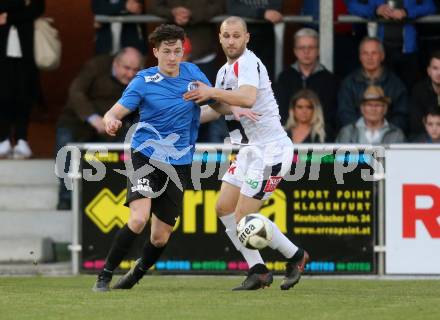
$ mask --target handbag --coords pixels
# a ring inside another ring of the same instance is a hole
[[[53,70],[59,67],[61,60],[61,42],[58,36],[58,32],[52,25],[53,19],[45,17],[47,18],[39,18],[35,20],[34,25],[34,54],[35,62],[38,68],[42,70]]]

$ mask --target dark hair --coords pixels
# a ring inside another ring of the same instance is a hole
[[[155,29],[148,37],[149,41],[153,46],[155,48],[157,48],[164,42],[172,44],[179,40],[184,41],[184,36],[185,34],[183,28],[176,25],[168,24],[162,24]]]
[[[431,51],[430,57],[429,64],[431,63],[433,59],[436,59],[440,60],[440,50],[436,50],[432,52]]]
[[[423,117],[423,118],[425,122],[428,115],[435,116],[440,116],[440,106],[433,106],[429,108],[428,111],[426,111]]]

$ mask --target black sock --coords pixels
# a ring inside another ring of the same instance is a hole
[[[270,272],[264,264],[257,264],[250,268],[249,270],[249,274],[264,274]]]
[[[116,235],[111,248],[106,259],[104,269],[112,273],[119,265],[123,259],[130,249],[134,241],[138,235],[128,228],[127,224],[118,231]]]
[[[301,260],[304,256],[304,250],[302,248],[298,248],[297,252],[290,258],[286,260],[288,260],[288,262],[295,263]]]
[[[148,239],[143,251],[140,264],[141,268],[140,271],[146,272],[149,268],[154,265],[161,255],[164,250],[166,246],[166,245],[162,247],[156,247],[151,243],[150,239]]]

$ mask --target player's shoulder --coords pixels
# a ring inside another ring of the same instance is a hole
[[[197,72],[197,73],[201,72],[200,68],[196,65],[194,63],[188,62],[182,62],[181,61],[180,66],[181,71],[191,73]]]
[[[141,70],[137,73],[135,77],[138,81],[147,83],[152,82],[158,82],[165,78],[161,74],[157,66],[156,66]]]
[[[237,61],[240,63],[244,64],[247,63],[256,63],[261,62],[259,58],[255,55],[255,53],[248,49],[247,48]]]

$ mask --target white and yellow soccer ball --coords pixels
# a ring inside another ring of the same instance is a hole
[[[264,217],[260,214],[256,213],[252,213],[247,215],[241,219],[237,225],[237,235],[240,241],[246,248],[253,249],[262,249],[266,247],[272,239],[273,231],[271,223]]]

